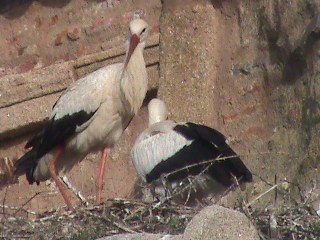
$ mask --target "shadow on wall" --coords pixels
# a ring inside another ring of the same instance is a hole
[[[306,11],[307,13],[305,17],[312,16],[310,22],[302,33],[300,38],[293,44],[290,43],[288,33],[282,29],[283,24],[281,16],[283,11],[279,2],[275,2],[274,13],[276,23],[274,28],[268,18],[264,8],[259,11],[260,30],[260,35],[265,35],[268,40],[269,49],[271,54],[270,59],[272,63],[277,63],[284,66],[282,74],[282,84],[293,84],[305,74],[308,72],[308,59],[313,50],[313,47],[320,38],[320,12],[314,4],[310,3],[306,3]]]
[[[2,2],[1,0],[0,10],[0,14],[7,18],[8,19],[12,19],[21,17],[27,10],[32,3],[35,2],[39,2],[41,5],[54,8],[61,8],[68,4],[71,0],[3,0]]]
[[[311,1],[306,3],[303,18],[310,19],[308,24],[306,20],[306,25],[295,42],[290,42],[288,32],[281,26],[286,25],[280,21],[283,21],[281,5],[277,0],[274,8],[275,24],[273,25],[264,9],[260,9],[259,18],[260,35],[263,35],[268,41],[270,56],[270,60],[272,64],[277,64],[282,67],[282,73],[281,84],[286,85],[294,85],[297,81],[301,81],[303,85],[302,89],[295,85],[295,89],[300,89],[301,93],[301,105],[302,109],[301,122],[301,130],[299,131],[301,138],[306,141],[301,143],[306,149],[309,148],[316,127],[320,122],[320,106],[319,97],[317,89],[317,82],[319,79],[319,71],[318,54],[320,47],[320,11]]]
[[[221,9],[223,7],[222,2],[225,0],[211,0],[211,2],[214,8],[218,8]]]
[[[1,0],[0,3],[0,15],[2,15],[6,18],[9,19],[13,19],[21,17],[27,10],[29,7],[33,2],[37,2],[41,4],[42,6],[54,8],[61,8],[67,5],[71,0]],[[106,0],[90,0],[88,1],[97,2],[102,2]]]
[[[48,7],[57,8],[61,8],[67,5],[71,0],[2,0],[0,6],[0,14],[2,15],[8,19],[12,19],[21,17],[27,10],[29,7],[33,2],[37,2],[44,6]]]

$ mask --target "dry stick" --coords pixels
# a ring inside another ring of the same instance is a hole
[[[113,200],[108,200],[114,202],[119,202],[123,204],[131,204],[135,206],[141,206],[136,210],[133,213],[127,217],[126,217],[122,220],[129,220],[134,217],[140,212],[146,211],[146,207],[149,211],[150,209],[148,208],[152,205],[150,204],[138,201],[124,199],[122,198],[117,198],[112,201]]]
[[[137,233],[137,232],[127,227],[123,224],[113,221],[107,217],[101,216],[94,213],[89,212],[88,214],[97,218],[102,218],[102,219],[107,221],[115,226],[120,229],[126,232],[133,233]],[[115,218],[117,217],[113,215]]]
[[[127,232],[132,233],[137,233],[137,232],[127,227],[123,224],[113,221],[110,219],[106,217],[104,217],[102,218],[108,221],[113,224],[120,229],[121,229]],[[115,216],[112,214],[115,218],[117,216]]]
[[[277,219],[276,218],[274,214],[274,209],[277,209],[278,201],[278,188],[275,188],[275,194],[273,204],[273,209],[271,209],[271,212],[269,220],[270,236],[273,239],[277,239],[279,234],[278,227]],[[275,175],[274,178],[274,183],[275,185],[278,184],[277,181],[277,175]]]
[[[182,168],[176,170],[166,174],[163,176],[167,177],[173,174],[190,168],[193,167],[201,165],[208,165],[205,169],[196,176],[197,177],[201,176],[215,161],[221,161],[233,158],[238,157],[238,155],[229,156],[221,158],[220,157],[221,155],[218,156],[218,157],[212,160],[199,162],[199,163],[192,164]],[[179,191],[170,196],[165,198],[165,199],[160,201],[153,206],[153,209],[157,208],[167,201],[171,199],[175,196],[183,192],[192,184],[193,184],[196,179],[195,177],[189,184],[184,187]]]
[[[37,213],[33,211],[28,210],[20,207],[17,207],[5,205],[1,205],[0,204],[1,208],[6,209],[17,210],[21,210],[29,214],[36,215],[37,215]],[[4,214],[3,214],[4,216],[6,215]]]
[[[242,204],[245,209],[244,210],[245,215],[247,216],[256,229],[259,229],[256,223],[254,220],[254,219],[251,212],[250,211],[244,198],[241,191],[240,190],[240,195],[242,200]],[[239,182],[237,178],[233,175],[232,175],[235,181],[237,187],[241,190]],[[263,235],[263,233],[259,230],[258,233],[260,238],[264,240],[266,240],[266,239]]]
[[[220,158],[221,155],[220,154],[217,158],[209,161],[205,161],[198,163],[186,166],[186,167],[176,170],[167,174],[168,175],[173,174],[177,172],[181,171],[194,166],[208,164],[208,166],[193,179],[186,187],[182,189],[174,195],[174,196],[183,192],[188,186],[192,185],[194,181],[208,170],[208,168],[212,166],[212,163],[213,165],[215,161],[220,161],[232,158],[237,157],[237,155]],[[218,201],[230,191],[234,186],[235,185],[231,185],[223,194],[221,198]],[[237,181],[241,180],[242,177],[241,176],[238,180],[235,176],[233,176],[238,184],[239,186],[239,182]]]
[[[20,207],[13,213],[13,217],[14,216],[22,209],[23,209],[23,207],[27,204],[38,195],[41,193],[45,192],[49,192],[47,191],[43,191],[41,192],[37,192],[30,198]]]
[[[55,212],[51,215],[46,216],[41,218],[35,221],[43,222],[51,219],[57,216],[58,212],[57,210],[56,212]]]
[[[239,157],[239,155],[235,155],[231,156],[223,157],[220,158],[221,155],[218,156],[218,157],[212,160],[199,162],[199,163],[192,164],[176,170],[169,173],[164,176],[167,177],[171,175],[180,171],[186,170],[186,169],[201,165],[205,165],[208,164],[208,165],[202,172],[197,175],[198,176],[202,175],[215,161],[222,161],[233,158],[238,157]],[[232,184],[225,192],[225,194],[231,190],[233,186]],[[236,180],[236,181],[241,180],[241,178],[237,179]],[[181,191],[177,193],[181,193],[183,191]],[[192,184],[194,182],[193,180]],[[184,191],[186,189],[185,187]]]
[[[278,187],[278,184],[277,184],[273,186],[263,193],[258,196],[246,205],[246,207],[249,207],[250,206],[266,194],[273,190],[274,189]]]
[[[260,179],[260,180],[270,186],[273,186],[275,184],[270,183],[265,179],[259,175],[258,175],[254,173],[253,174],[253,175]]]
[[[221,195],[214,203],[216,204],[225,196],[234,188],[235,184],[233,184],[227,188]],[[239,181],[244,177],[242,176],[241,175],[238,179],[233,175],[231,176],[235,179],[235,183],[236,182],[238,187],[239,187],[241,191],[240,192],[242,191],[240,187]],[[212,198],[216,197],[214,196],[213,196],[209,199],[212,200]]]
[[[187,198],[184,203],[184,205],[186,205],[190,198],[191,193],[192,181],[193,180],[189,180],[189,185],[188,183],[189,187],[188,194]]]
[[[137,216],[140,212],[144,212],[146,208],[146,206],[141,206],[139,207],[133,211],[132,210],[131,214],[126,217],[123,218],[123,221],[129,221],[133,218]]]
[[[304,199],[303,204],[306,205],[308,203],[312,196],[312,193],[315,191],[316,187],[316,183],[313,179],[312,183],[312,187],[307,191],[304,191],[304,197],[303,197]]]
[[[120,198],[116,198],[114,202],[119,202],[123,204],[130,204],[136,206],[138,206],[138,209],[134,210],[130,215],[122,219],[124,220],[124,221],[132,219],[134,217],[140,212],[146,211],[146,207],[149,211],[151,206],[152,209],[153,205],[149,203],[146,203],[138,201],[134,201]],[[181,210],[185,210],[183,211],[189,210],[187,211],[194,210],[184,206],[185,207]],[[175,208],[176,211],[178,211],[178,208]],[[110,199],[109,201],[111,201]]]
[[[289,184],[298,188],[300,196],[300,200],[303,201],[304,201],[304,198],[302,194],[302,190],[300,186],[298,186],[300,185],[293,182],[286,180],[284,181],[288,183],[289,183]],[[253,173],[253,175],[257,177],[263,182],[270,186],[274,186],[275,185],[269,182],[265,179],[262,177],[258,175]],[[281,195],[285,195],[284,191],[280,189],[277,189],[278,193],[283,194]],[[296,205],[300,204],[293,198],[290,198],[290,201],[294,201]]]
[[[191,164],[182,168],[176,170],[166,174],[165,177],[167,177],[175,173],[191,168],[196,166],[210,164],[210,166],[216,161],[222,161],[233,158],[238,157],[238,155],[232,155],[234,156],[222,157],[221,159],[219,155],[217,158],[216,158],[212,160],[199,162],[200,163]]]
[[[252,215],[249,210],[249,208],[245,205],[247,204],[242,194],[242,193],[238,179],[232,174],[231,174],[233,178],[235,183],[232,185],[236,185],[237,188],[240,189],[240,195],[242,202],[242,203],[245,207],[245,209],[247,213],[247,214],[250,218],[251,219],[252,219]]]
[[[186,185],[187,186],[181,188],[181,189],[170,196],[165,198],[165,199],[160,201],[156,204],[153,207],[153,209],[157,208],[167,201],[171,199],[179,194],[180,194],[186,190],[190,185],[194,183],[197,177],[199,177],[207,171],[208,169],[217,159],[214,160],[202,162],[195,164],[190,165],[186,167],[176,170],[165,175],[166,177],[170,175],[171,174],[181,171],[190,167],[199,165],[208,164],[208,166],[197,175],[194,179],[190,181],[190,183]],[[219,155],[218,159],[220,157]],[[225,157],[224,159],[226,159]]]
[[[120,202],[124,204],[128,204],[137,205],[146,206],[150,204],[140,201],[139,201],[128,199],[120,198],[116,198],[112,200],[110,198],[108,201],[116,202]]]
[[[73,186],[69,180],[66,175],[63,175],[61,178],[62,180],[68,188],[69,189],[79,198],[81,202],[85,204],[87,206],[89,205],[88,201],[86,199],[81,193],[80,191],[76,191],[78,190]]]
[[[3,200],[3,205],[2,203],[3,207],[3,211],[4,219],[6,217],[5,214],[5,207],[4,209],[7,194],[8,186],[6,186],[5,193]]]

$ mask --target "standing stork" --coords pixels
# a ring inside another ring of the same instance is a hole
[[[143,53],[149,31],[149,25],[142,19],[135,19],[130,22],[129,29],[130,35],[124,63],[118,63],[106,66],[90,74],[71,85],[60,97],[54,105],[50,118],[43,131],[27,142],[26,149],[31,148],[28,152],[19,159],[16,164],[16,172],[18,176],[25,173],[28,181],[31,184],[46,180],[52,177],[59,189],[69,209],[73,209],[71,203],[61,180],[58,176],[58,171],[69,172],[73,166],[91,152],[102,150],[102,157],[97,176],[96,185],[96,203],[100,204],[108,149],[115,145],[133,117],[138,111],[141,106],[147,91],[147,73]]]
[[[174,186],[174,184],[190,175],[196,175],[207,170],[207,175],[225,187],[230,187],[234,182],[234,176],[241,182],[252,182],[252,175],[242,161],[226,142],[225,136],[218,131],[206,126],[189,122],[185,123],[177,123],[167,119],[168,112],[165,103],[158,99],[152,99],[148,105],[149,119],[149,127],[139,135],[132,149],[131,154],[134,165],[139,175],[145,182],[149,183],[166,176],[166,181],[170,183],[169,187]]]

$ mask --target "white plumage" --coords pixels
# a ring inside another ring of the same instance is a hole
[[[173,187],[177,180],[181,180],[190,175],[196,175],[205,170],[208,176],[227,187],[233,183],[233,177],[237,177],[240,182],[245,182],[252,181],[252,175],[234,151],[227,145],[225,137],[218,131],[209,127],[189,122],[187,123],[177,123],[166,119],[168,112],[164,102],[158,99],[152,99],[148,106],[150,126],[142,132],[135,142],[131,152],[132,159],[135,167],[140,177],[145,181],[149,183],[160,179],[164,174]],[[216,161],[215,159],[224,157],[227,159]]]
[[[138,173],[145,182],[146,180],[146,175],[152,171],[154,167],[163,161],[165,161],[177,152],[185,147],[190,145],[192,141],[185,138],[181,135],[176,132],[171,130],[176,124],[171,121],[167,120],[165,121],[153,124],[148,130],[142,133],[137,140],[132,150],[132,157],[134,165]],[[150,133],[154,133],[157,132],[155,135],[150,135]],[[166,131],[165,127],[167,127],[170,126]]]
[[[101,164],[97,178],[97,193],[96,202],[100,203],[104,171],[106,163],[107,148],[113,147],[118,141],[121,135],[141,106],[147,90],[147,72],[143,56],[143,50],[146,44],[149,28],[146,22],[140,18],[131,21],[129,26],[130,38],[124,63],[113,64],[102,68],[77,81],[63,93],[54,106],[48,122],[43,131],[28,142],[26,148],[33,148],[17,161],[17,168],[16,173],[20,175],[25,173],[30,184],[53,177],[69,208],[73,208],[66,194],[61,181],[57,176],[58,171],[69,171],[75,163],[79,162],[90,152],[102,150],[102,157]]]

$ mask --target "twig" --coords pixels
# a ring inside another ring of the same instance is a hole
[[[312,181],[312,185],[310,189],[308,191],[304,191],[304,202],[302,203],[307,204],[311,198],[313,193],[316,189],[316,182],[314,178]]]
[[[150,204],[141,201],[131,200],[129,199],[117,198],[112,199],[114,200],[110,199],[107,201],[116,202],[120,202],[124,204],[140,205],[141,206],[147,206]]]
[[[41,191],[43,192],[38,192],[36,193],[30,198],[20,207],[13,213],[13,217],[14,216],[22,209],[24,209],[22,208],[26,205],[33,199],[38,195],[41,193],[46,192],[48,191]]]
[[[251,173],[258,178],[263,182],[270,186],[271,186],[275,185],[269,182],[265,179],[259,175],[254,173]]]
[[[216,159],[215,160],[203,162],[195,164],[193,164],[194,166],[198,165],[202,163],[203,164],[208,164],[205,169],[204,169],[197,175],[191,180],[190,181],[187,185],[178,189],[170,196],[169,196],[155,204],[153,207],[153,209],[157,208],[166,202],[170,200],[175,196],[182,193],[194,183],[196,179],[200,178],[201,174],[202,176],[214,162]],[[173,172],[171,172],[164,176],[166,177],[170,174],[172,174],[175,172],[177,172],[187,168],[191,166],[190,164],[189,166],[179,169]],[[220,157],[219,155],[218,159]]]
[[[72,185],[67,177],[68,176],[63,175],[61,178],[62,180],[69,189],[79,198],[81,202],[85,204],[87,206],[89,205],[88,201],[86,199],[81,193],[81,192],[76,190],[76,188]]]
[[[6,205],[2,204],[4,205],[0,205],[2,207],[0,208],[6,209],[17,210],[21,210],[25,211],[25,212],[33,215],[37,215],[37,213],[33,211],[30,211],[30,210],[19,207],[10,206]],[[2,214],[5,216],[5,213]]]
[[[5,192],[2,204],[3,208],[2,206],[3,210],[3,213],[5,219],[5,206],[4,208],[7,194],[8,186],[6,186]]]
[[[278,225],[277,220],[273,212],[272,212],[269,218],[269,222],[270,234],[271,239],[278,239],[278,234],[279,236],[278,229]]]
[[[30,239],[31,235],[14,235],[9,237],[13,238],[11,239]],[[6,236],[4,236],[0,235],[0,239],[6,239]]]
[[[57,211],[55,212],[51,215],[46,216],[36,220],[36,221],[43,222],[51,219],[57,216]]]
[[[220,156],[217,157],[217,158],[207,161],[203,161],[198,163],[192,164],[189,165],[182,168],[180,168],[176,170],[166,174],[165,177],[167,177],[178,172],[191,168],[196,166],[203,165],[207,165],[207,164],[211,166],[214,162],[218,161],[222,161],[233,158],[238,157],[238,155],[232,155],[234,156],[229,156],[220,158]]]
[[[125,226],[125,225],[115,221],[113,221],[107,217],[99,215],[98,215],[94,213],[89,212],[88,214],[97,218],[102,218],[102,219],[107,221],[115,226],[120,229],[126,232],[133,233],[137,233],[137,232]],[[112,214],[112,216],[116,218],[116,216]]]
[[[242,200],[242,205],[244,213],[248,218],[253,225],[258,231],[258,234],[261,240],[266,240],[266,239],[263,235],[263,234],[259,229],[258,225],[257,224],[254,220],[254,216],[253,218],[252,213],[250,210],[246,201],[243,196],[242,191],[240,191],[240,195]],[[241,190],[241,188],[238,179],[233,175],[232,175],[235,181],[236,186]]]
[[[258,196],[246,205],[246,207],[249,207],[250,206],[258,200],[263,196],[268,193],[274,189],[278,187],[278,184],[277,184],[273,186],[263,193]]]
[[[127,232],[132,233],[137,233],[137,232],[125,226],[125,225],[115,221],[113,221],[110,219],[106,217],[104,217],[102,218],[108,221],[113,224],[120,229],[121,229]],[[112,214],[112,216],[116,218],[116,216]]]
[[[184,203],[184,205],[186,205],[190,198],[192,186],[192,182],[193,184],[192,180],[189,180],[189,184],[187,185],[191,186],[189,188],[187,197]]]

